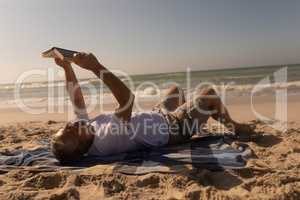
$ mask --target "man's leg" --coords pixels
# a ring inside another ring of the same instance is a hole
[[[202,127],[207,121],[211,117],[225,125],[228,128],[233,130],[240,138],[240,139],[247,140],[249,136],[251,130],[249,126],[238,123],[233,120],[230,116],[228,111],[218,95],[216,93],[214,89],[210,88],[203,91],[194,99],[190,102],[188,102],[177,108],[172,114],[178,121],[180,125],[180,131],[176,132],[176,130],[170,134],[170,139],[169,144],[175,144],[182,143],[187,141],[191,138],[193,134],[201,132]]]
[[[211,117],[222,124],[235,134],[236,137],[241,141],[249,141],[253,139],[257,138],[257,134],[254,131],[249,125],[240,123],[237,122],[232,119],[227,109],[223,103],[222,102],[220,98],[216,93],[214,89],[207,89],[202,92],[201,96],[202,96],[204,101],[206,101],[209,106],[211,111],[212,111]]]
[[[183,90],[175,85],[173,86],[171,86],[166,92],[162,101],[154,107],[162,108],[166,109],[169,112],[171,112],[175,110],[181,105],[185,103],[185,98]]]
[[[194,134],[200,130],[201,129],[201,125],[206,123],[208,119],[211,115],[211,109],[207,101],[204,101],[197,97],[197,98],[185,103],[180,106],[174,111],[169,114],[169,117],[173,120],[169,120],[171,124],[170,127],[171,127],[170,134],[169,143],[170,145],[183,143],[188,141],[192,136]]]
[[[222,102],[220,97],[219,97],[214,89],[210,88],[202,91],[199,97],[200,98],[202,99],[209,109],[211,115],[210,116],[217,121],[218,121],[224,125],[225,127],[230,128],[234,127],[238,125],[238,123],[233,120],[229,114],[228,110]]]

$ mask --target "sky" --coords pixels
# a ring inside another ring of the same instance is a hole
[[[131,74],[155,73],[183,71],[188,67],[194,70],[203,70],[219,68],[252,66],[293,63],[300,63],[300,0],[150,0],[52,0],[48,1],[34,0],[0,0],[0,83],[8,83],[13,82],[23,73],[32,69],[43,69],[55,67],[52,60],[41,58],[41,52],[55,46],[81,51],[93,52],[108,69],[119,69]],[[81,77],[87,77],[92,76],[89,72],[76,68],[77,74]]]

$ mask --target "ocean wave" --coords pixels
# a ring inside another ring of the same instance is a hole
[[[252,90],[254,87],[258,89],[300,89],[300,81],[292,81],[294,82],[279,83],[261,84],[254,84],[236,85],[225,85],[224,88],[225,86],[227,90],[235,90],[239,91]],[[218,88],[222,88],[223,86],[215,86]]]
[[[65,87],[65,81],[60,81],[62,82],[44,82],[38,83],[40,82],[34,83],[24,83],[20,84],[20,85],[16,83],[17,84],[6,84],[0,85],[0,90],[13,90],[17,87],[19,87],[22,89],[40,89],[56,87]],[[95,83],[100,83],[100,80],[93,80],[89,81],[84,80],[86,81],[79,81],[79,84],[82,85],[89,85]]]
[[[282,88],[294,88],[296,89],[300,87],[300,81],[290,81],[292,82],[280,83],[273,83],[265,85],[261,84],[225,84],[224,87],[229,90],[246,90],[251,89],[254,87],[268,88],[267,87],[279,89]],[[61,82],[41,83],[26,83],[22,84],[20,88],[23,89],[35,89],[39,88],[42,89],[50,87],[65,87],[65,83],[66,82],[62,81]],[[145,95],[153,95],[157,93],[158,93],[157,89],[153,87],[147,87],[141,92],[139,92],[140,95],[144,94]],[[0,91],[11,90],[13,90],[18,86],[14,84],[2,84],[4,85],[0,85]],[[100,80],[94,79],[95,80],[90,80],[80,81],[80,85],[82,85],[83,86],[102,82]],[[223,85],[220,85],[216,84],[215,86],[218,88],[223,87]],[[197,84],[195,83],[196,84],[192,84],[195,88]]]
[[[281,89],[288,89],[288,91],[300,91],[300,82],[297,78],[296,80],[284,83],[256,84],[252,84],[253,80],[259,79],[266,76],[265,75],[252,73],[248,74],[244,73],[236,76],[232,73],[234,75],[220,76],[216,77],[226,80],[224,86],[220,84],[215,85],[218,90],[224,90],[238,94],[245,94],[250,92],[254,89],[261,91]],[[149,85],[145,88],[140,88],[138,90],[133,89],[136,97],[146,99],[160,98],[165,92],[165,87],[167,86],[162,83],[174,82],[178,81],[177,83],[182,85],[183,89],[187,94],[192,93],[196,86],[202,81],[206,80],[200,72],[197,72],[191,80],[191,88],[187,88],[186,80],[181,78],[179,82],[176,78],[178,77],[185,78],[182,74],[184,73],[176,73],[152,75],[144,75],[135,77],[133,78],[137,79],[134,83],[136,87],[144,81],[148,80],[153,82],[157,87]],[[56,88],[54,94],[59,95],[66,94],[62,92],[65,86],[65,81],[61,80],[62,81],[46,82],[41,82],[25,83],[21,84],[21,95],[26,103],[27,104],[46,104],[54,101],[50,98],[56,98],[58,104],[64,105],[69,98],[63,97],[46,97],[49,93],[48,88]],[[92,92],[93,93],[85,97],[88,99],[94,99],[99,98],[100,85],[103,85],[102,81],[95,78],[89,79],[82,79],[78,82],[83,86],[83,92],[86,93]],[[14,99],[14,90],[16,86],[15,84],[0,84],[0,104],[4,106],[9,106],[15,104]],[[105,101],[113,101],[114,98],[108,89],[105,86],[104,94],[101,98]],[[209,81],[214,82],[215,74],[205,78]],[[240,79],[243,81],[235,81],[239,84],[230,84],[232,83],[229,79],[235,80]],[[96,88],[98,90],[87,90],[89,85]],[[297,75],[297,72],[293,72],[292,75]],[[200,74],[198,78],[197,73]]]
[[[229,92],[228,95],[239,95],[237,96],[246,95],[250,95],[254,89],[259,92],[255,92],[256,95],[263,95],[267,89],[267,91],[274,91],[278,89],[287,89],[289,92],[294,90],[300,92],[300,81],[296,81],[292,82],[285,83],[261,84],[231,85],[224,87],[220,85],[216,85],[216,89],[219,91],[225,91]],[[69,97],[64,96],[62,97],[42,97],[23,98],[19,100],[12,99],[0,101],[0,108],[6,108],[19,107],[23,104],[29,107],[35,107],[39,108],[42,107],[46,107],[50,105],[59,106],[71,106],[71,103]],[[141,102],[146,101],[157,101],[162,98],[165,93],[166,93],[167,89],[159,89],[152,87],[147,87],[142,90],[134,91],[137,101]],[[99,103],[106,104],[111,104],[112,102],[116,102],[114,97],[112,93],[108,91],[102,94],[103,95],[98,94],[86,95],[84,97],[86,101],[87,105],[98,105]],[[189,89],[185,88],[184,90],[187,96],[193,95],[194,90],[193,88]]]

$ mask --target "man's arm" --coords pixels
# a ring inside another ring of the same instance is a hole
[[[59,59],[55,59],[56,64],[60,66],[64,69],[65,73],[66,83],[66,88],[73,106],[75,115],[78,117],[76,118],[88,118],[86,109],[86,105],[84,100],[80,85],[79,84],[75,74],[71,65],[72,64],[66,61],[63,61]]]
[[[119,106],[117,109],[115,114],[120,118],[125,121],[129,121],[131,117],[133,104],[134,102],[134,95],[131,91],[120,79],[98,62],[97,58],[92,54],[80,53],[79,53],[74,56],[74,62],[81,67],[87,69],[91,71],[104,82],[111,91],[117,100],[119,104]]]

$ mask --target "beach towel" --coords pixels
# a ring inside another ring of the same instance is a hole
[[[154,150],[150,150],[150,149],[142,151],[125,153],[113,156],[102,157],[90,156],[85,156],[77,161],[67,163],[62,166],[55,158],[52,154],[48,145],[44,147],[33,150],[19,150],[12,152],[5,153],[0,154],[0,170],[3,171],[22,167],[26,170],[32,170],[51,171],[67,169],[80,170],[84,170],[88,168],[100,170],[111,173],[116,172],[127,174],[145,174],[155,172],[174,173],[187,170],[203,168],[211,170],[236,169],[244,168],[248,159],[252,157],[252,150],[245,144],[240,144],[237,146],[233,147],[229,139],[224,136],[208,136],[195,139],[188,143],[174,146],[169,146]]]

